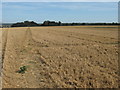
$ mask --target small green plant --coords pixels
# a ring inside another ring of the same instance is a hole
[[[19,68],[21,69],[16,72],[24,74],[25,72],[26,70],[27,72],[27,67],[25,66],[23,66]]]

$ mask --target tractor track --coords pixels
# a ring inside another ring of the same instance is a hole
[[[0,90],[2,87],[2,81],[3,71],[3,67],[5,55],[7,42],[8,38],[7,40],[8,34],[8,28],[4,34],[2,30],[2,35],[1,39],[2,38],[1,42],[2,46],[1,49],[2,47],[1,51],[2,49],[1,54],[2,52],[1,59],[1,63],[0,61],[1,65],[0,63],[1,67],[0,65],[1,72],[0,70]]]
[[[18,47],[14,47],[14,48],[13,52],[17,54],[14,57],[13,62],[15,62],[15,67],[16,67],[20,66],[19,67],[24,65],[25,66],[29,65],[28,71],[27,72],[31,74],[24,73],[29,76],[25,76],[24,78],[24,80],[22,76],[20,81],[19,79],[18,82],[19,83],[13,84],[10,82],[8,81],[16,80],[17,78],[9,76],[6,72],[5,74],[5,72],[9,71],[5,69],[3,75],[4,73],[4,76],[3,81],[4,79],[3,88],[4,86],[5,88],[4,83],[6,83],[11,87],[15,86],[16,88],[19,84],[19,86],[24,87],[26,87],[28,85],[30,87],[40,87],[40,85],[43,87],[44,87],[46,86],[40,84],[42,83],[43,83],[43,82],[40,81],[42,76],[44,79],[44,83],[45,83],[47,84],[45,85],[49,85],[49,82],[52,82],[53,86],[52,84],[51,87],[56,87],[58,86],[55,82],[51,75],[50,76],[49,72],[45,72],[39,71],[39,68],[46,70],[44,71],[49,71],[50,68],[48,63],[46,61],[44,57],[39,53],[35,54],[37,53],[31,52],[32,51],[30,50],[35,48],[32,46],[39,47],[44,47],[44,45],[39,42],[35,41],[33,38],[31,31],[32,30],[28,27],[25,31],[24,35],[21,41],[21,45],[20,43],[16,45],[20,45]],[[4,48],[6,48],[7,43],[8,31],[7,32],[5,36],[5,41]],[[33,60],[33,62],[38,62],[35,64],[29,64],[30,60]],[[26,86],[22,85],[22,84],[20,85],[21,82],[27,83],[26,84]],[[16,41],[13,41],[13,45],[15,46]],[[31,81],[29,81],[29,77],[31,77],[32,75],[32,77]],[[18,62],[14,61],[16,60],[20,60]],[[37,49],[34,50],[37,51],[38,51],[38,47]],[[36,74],[38,73],[44,73],[42,74]],[[33,82],[38,82],[36,83],[31,83]],[[25,53],[24,50],[27,50]],[[40,72],[36,72],[36,70],[38,71]],[[9,72],[12,73],[12,71]],[[32,85],[32,86],[29,85],[33,84]],[[4,52],[6,51],[5,49]],[[14,66],[9,66],[12,67]],[[13,71],[16,72],[15,70]],[[48,80],[46,79],[49,78]],[[24,52],[24,56],[23,54]],[[14,73],[16,74],[18,73]],[[23,81],[21,81],[22,79]],[[26,82],[27,80],[28,82]],[[32,49],[29,49],[30,48]],[[35,74],[32,74],[33,73]]]
[[[7,43],[8,37],[7,39],[8,35],[8,30],[7,28],[6,33],[3,34],[5,35],[2,35],[3,40],[1,41],[3,42],[2,45],[2,63],[4,63],[5,54],[6,50]],[[2,67],[3,69],[3,66]]]

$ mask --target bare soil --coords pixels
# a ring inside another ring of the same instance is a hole
[[[2,87],[2,28],[0,28],[0,90]]]
[[[118,48],[119,41],[118,40],[118,30],[117,26],[52,26],[48,27],[33,27],[5,28],[1,31],[3,31],[3,40],[2,44],[3,56],[3,82],[2,84],[3,88],[69,88],[73,87],[86,88],[118,88]],[[17,72],[21,66],[26,66],[27,68],[27,72],[26,70],[23,74]]]

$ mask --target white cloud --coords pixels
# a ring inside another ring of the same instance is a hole
[[[119,2],[119,0],[2,0],[2,2]]]

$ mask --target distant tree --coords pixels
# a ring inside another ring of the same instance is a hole
[[[33,21],[25,21],[23,22],[19,22],[12,25],[10,26],[13,27],[20,27],[33,26],[39,26],[39,24],[38,24]]]
[[[83,25],[85,25],[85,23],[80,24]]]
[[[69,26],[82,25],[120,25],[120,23],[114,23],[116,22],[108,23],[62,23],[59,21],[60,22],[50,21],[45,21],[41,24],[37,24],[36,22],[32,21],[26,21],[22,22],[18,22],[11,25],[11,27],[20,27],[33,26]]]
[[[61,26],[61,22],[59,20],[58,25]]]

